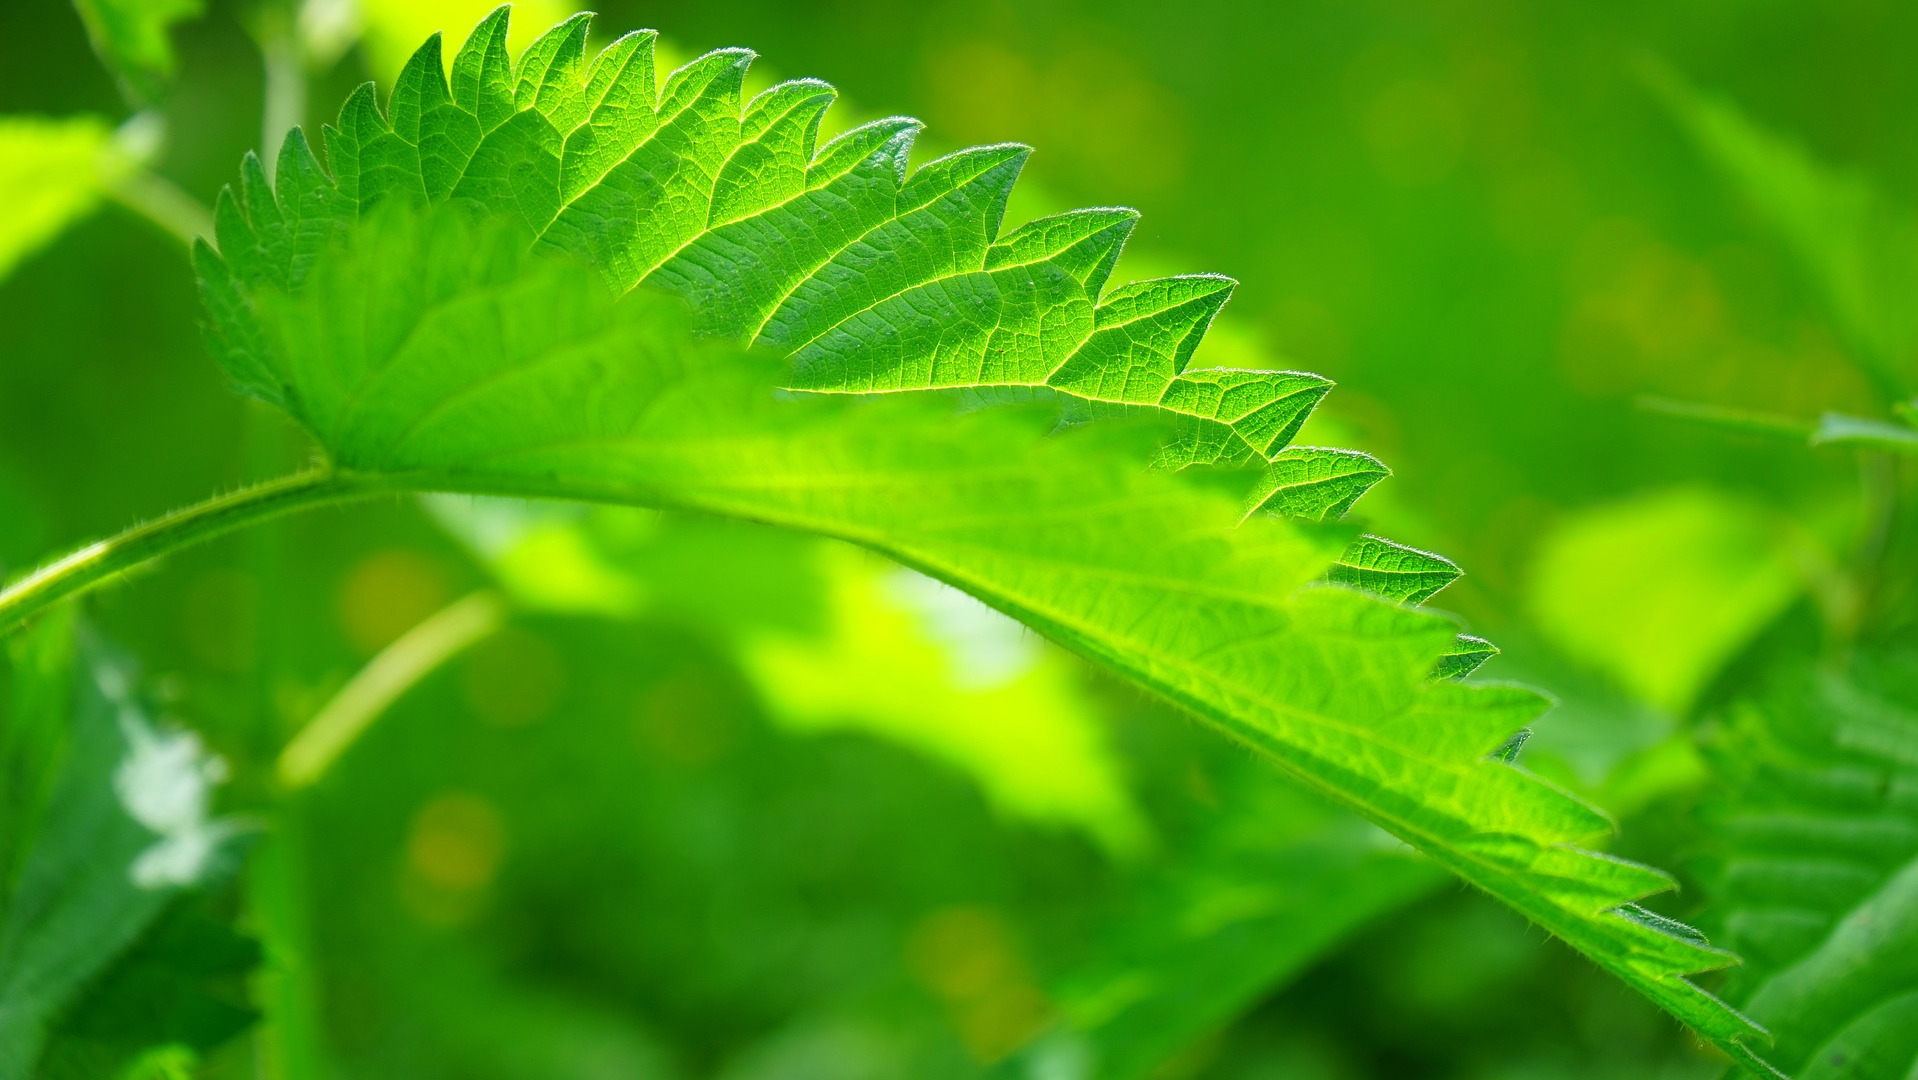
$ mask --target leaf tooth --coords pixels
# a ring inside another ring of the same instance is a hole
[[[242,159],[240,197],[247,219],[257,233],[263,233],[281,222],[282,216],[279,205],[260,158],[250,149]]]
[[[741,141],[721,167],[715,181],[707,226],[708,230],[755,214],[793,198],[806,189],[808,168],[821,119],[836,97],[836,90],[820,80],[804,79],[781,83],[759,94],[747,105],[741,125]]]
[[[1652,896],[1674,890],[1678,883],[1668,874],[1652,866],[1572,845],[1562,845],[1543,850],[1531,870],[1554,879],[1546,888],[1561,906],[1583,917],[1591,917]],[[1697,944],[1704,944],[1703,936],[1685,927],[1696,939]]]
[[[577,96],[587,36],[594,12],[580,12],[562,21],[546,31],[522,52],[517,64],[513,99],[516,110],[538,107],[542,113],[550,116],[561,93]]]
[[[442,35],[436,31],[411,55],[398,76],[389,105],[391,129],[404,141],[417,146],[421,139],[421,119],[433,109],[452,100],[447,81],[442,56]]]
[[[478,118],[482,132],[490,131],[512,115],[514,108],[511,60],[506,47],[510,18],[511,4],[502,4],[479,22],[455,56],[451,83],[453,103]]]
[[[1422,603],[1464,575],[1463,571],[1455,564],[1441,556],[1367,534],[1354,541],[1328,575],[1328,580],[1352,585],[1393,601],[1410,604]]]
[[[821,187],[868,164],[882,164],[890,170],[896,188],[905,182],[911,148],[924,125],[915,118],[896,116],[872,121],[841,133],[818,150],[808,168],[807,183],[810,188]]]
[[[883,305],[896,305],[915,290],[981,269],[1011,188],[1030,150],[1024,146],[1006,144],[965,149],[921,166],[900,190],[890,211],[861,233],[832,247],[831,253],[788,291],[754,336],[789,351],[795,365],[831,382],[843,374],[836,354],[847,344],[864,354],[860,330],[847,328],[850,321],[864,318],[866,326],[887,325],[886,318],[871,314]]]
[[[1132,282],[1113,290],[1100,299],[1097,314],[1100,329],[1136,323],[1162,323],[1175,312],[1182,329],[1174,356],[1174,374],[1183,372],[1191,354],[1217,314],[1229,300],[1237,285],[1236,280],[1219,274],[1189,274]]]
[[[1334,386],[1331,380],[1306,372],[1221,369],[1186,370],[1170,384],[1160,404],[1224,424],[1249,451],[1261,459],[1270,459],[1285,448]]]
[[[375,84],[369,81],[361,84],[350,94],[341,109],[336,125],[338,130],[345,136],[362,145],[378,135],[392,130],[377,106]]]
[[[1617,944],[1623,947],[1625,960],[1634,968],[1655,978],[1669,978],[1725,968],[1741,962],[1735,954],[1711,945],[1702,934],[1687,925],[1657,914],[1635,903],[1625,903],[1600,913],[1600,919],[1610,918],[1624,923],[1626,928]]]
[[[214,211],[215,231],[221,257],[239,279],[250,287],[261,283],[266,274],[259,252],[259,237],[242,205],[242,199],[229,184],[222,187],[216,199]]]
[[[1020,264],[1050,262],[1081,282],[1088,295],[1097,297],[1141,215],[1130,208],[1091,208],[1052,215],[1031,221],[1001,238],[987,253],[986,270]]]
[[[276,165],[277,186],[281,210],[284,215],[291,218],[299,214],[301,205],[316,192],[333,190],[334,184],[313,152],[302,128],[293,127],[282,142]]]
[[[199,292],[210,316],[205,325],[205,337],[210,351],[240,392],[275,405],[284,405],[285,389],[271,369],[270,355],[262,340],[260,329],[241,284],[234,280],[234,268],[202,238],[197,238],[191,254],[199,285]],[[231,193],[223,191],[223,201],[232,209]]]
[[[651,111],[656,107],[658,90],[654,69],[657,32],[653,30],[637,30],[623,35],[598,53],[588,70],[584,99],[586,112],[596,110],[616,98]]]
[[[1375,485],[1392,474],[1389,468],[1372,455],[1345,449],[1314,447],[1288,447],[1273,457],[1252,496],[1255,511],[1311,521],[1335,520],[1348,512],[1354,503]]]
[[[1456,680],[1467,677],[1500,652],[1498,647],[1485,639],[1467,634],[1460,634],[1446,653],[1440,656],[1434,666],[1434,678]]]
[[[656,108],[659,97],[654,72],[654,47],[657,35],[650,30],[627,34],[599,54],[593,69],[582,108],[554,118],[555,128],[564,134],[561,162],[561,196],[568,204],[582,197],[638,148],[654,137],[663,122]]]
[[[983,220],[972,224],[983,227],[982,252],[996,234],[1009,194],[1032,151],[1031,146],[1015,143],[1004,143],[967,148],[930,161],[913,171],[901,187],[898,202],[901,215],[926,207],[965,188],[973,188],[986,194]]]
[[[748,102],[743,112],[741,132],[742,139],[748,141],[759,138],[776,123],[812,104],[823,97],[827,106],[837,97],[836,88],[822,80],[803,78],[785,81],[763,90]],[[806,159],[810,162],[815,147],[809,140],[805,145]],[[825,105],[820,105],[822,116]],[[811,126],[816,131],[817,123]]]
[[[1145,405],[1164,405],[1169,388],[1188,363],[1194,349],[1237,283],[1219,275],[1188,275],[1132,283],[1111,292],[1095,313],[1095,328],[1089,337],[1046,379],[1048,385],[1097,400],[1116,400]],[[1176,403],[1167,406],[1192,415],[1203,415],[1205,409],[1182,408]]]
[[[757,54],[750,49],[731,47],[712,50],[670,73],[660,91],[657,111],[662,126],[714,90],[728,98],[731,115],[740,115],[739,97],[742,92],[744,76]]]

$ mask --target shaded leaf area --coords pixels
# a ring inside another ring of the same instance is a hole
[[[434,515],[481,559],[521,611],[667,621],[724,647],[768,705],[772,721],[797,733],[858,729],[920,750],[969,774],[1007,818],[1082,831],[1118,858],[1138,857],[1153,841],[1074,663],[1017,623],[959,591],[850,547],[790,532],[742,526],[733,521],[627,510],[442,496],[430,501]]]
[[[1356,530],[1260,515],[1236,529],[1253,488],[1189,482],[1142,466],[1259,461],[1287,442],[1325,382],[1296,374],[1182,369],[1226,287],[1216,278],[1175,278],[1099,292],[1128,217],[1089,211],[995,235],[1021,148],[979,148],[906,171],[910,121],[868,124],[811,153],[814,124],[830,93],[821,83],[787,83],[741,107],[738,88],[747,54],[723,50],[686,65],[653,90],[648,35],[628,36],[585,65],[582,22],[564,24],[509,62],[501,12],[462,48],[445,83],[431,42],[401,78],[384,117],[368,88],[353,97],[330,139],[331,176],[297,138],[288,140],[275,191],[251,159],[219,210],[221,252],[199,254],[214,348],[241,389],[284,406],[313,433],[338,468],[407,487],[627,502],[711,511],[852,540],[971,593],[1083,655],[1139,681],[1270,754],[1289,774],[1391,831],[1565,939],[1736,1056],[1755,1028],[1681,977],[1731,957],[1620,908],[1670,885],[1663,873],[1587,850],[1611,831],[1605,816],[1493,754],[1545,706],[1531,690],[1428,679],[1458,634],[1450,620],[1387,600],[1419,601],[1444,583],[1430,556],[1368,537],[1341,563]],[[1095,423],[1062,433],[1044,408],[958,410],[943,400],[870,391],[1007,386],[1050,388],[1091,404],[1138,405],[1173,422],[1172,437]],[[466,208],[422,217],[397,208],[435,201]],[[785,363],[757,363],[735,347],[757,341]]]
[[[1137,899],[1185,918],[1178,926],[1262,945],[1128,990],[1134,1004],[1156,992],[1162,1032],[1107,1028],[1090,1034],[1113,1049],[1091,1076],[1123,1076],[1220,1023],[1221,972],[1254,992],[1361,921],[1429,890],[1437,870],[1278,784],[1269,767],[1218,740],[1133,706],[1121,725],[1145,743],[1128,756],[1167,854],[1116,865],[1075,834],[1010,823],[959,770],[854,731],[798,731],[764,708],[742,669],[662,615],[630,620],[527,616],[495,644],[427,681],[300,801],[305,875],[357,900],[315,907],[310,945],[339,1076],[573,1076],[593,1061],[635,1077],[903,1076],[973,1078],[1085,1014],[1079,1004],[1099,956],[1136,961],[1164,946],[1167,927],[1119,917]],[[504,721],[485,687],[548,648],[564,673],[543,714]],[[1314,920],[1286,919],[1328,892],[1351,898],[1346,913],[1314,905]],[[620,655],[623,665],[578,661]],[[576,797],[552,800],[555,783]]]
[[[1707,869],[1708,911],[1727,941],[1747,959],[1725,990],[1776,1035],[1775,1061],[1801,1080],[1905,1078],[1918,1066],[1918,716],[1906,705],[1918,691],[1918,666],[1908,654],[1864,659],[1847,672],[1795,669],[1773,679],[1765,691],[1729,708],[1711,749],[1713,763],[1730,790],[1709,807],[1706,825],[1716,851]]]
[[[1265,764],[1232,753],[1190,762],[1189,751],[1119,758],[1070,670],[1011,620],[923,577],[802,536],[678,516],[650,519],[613,509],[588,511],[446,497],[434,501],[435,514],[483,558],[520,605],[536,611],[651,619],[683,626],[726,648],[768,708],[771,724],[795,734],[858,730],[915,748],[968,774],[1000,815],[1039,826],[1071,826],[1119,857],[1123,878],[1105,895],[1088,898],[1082,920],[1096,928],[1083,957],[1040,980],[1054,1014],[1005,1070],[1058,1070],[1113,1080],[1147,1076],[1327,953],[1356,928],[1431,890],[1443,875],[1380,832],[1288,789]],[[1193,822],[1146,814],[1135,791],[1148,791],[1183,768],[1202,770],[1207,811]],[[714,565],[738,568],[716,579]],[[1461,674],[1477,665],[1459,656]]]
[[[1168,1063],[1315,962],[1330,943],[1342,941],[1360,926],[1433,890],[1443,878],[1435,866],[1411,859],[1392,839],[1354,820],[1328,814],[1274,784],[1263,767],[1242,761],[1219,775],[1220,812],[1165,869],[1140,884],[1102,929],[1090,958],[1061,976],[1055,985],[1060,1017],[1002,1075],[1054,1075],[1136,1080],[1157,1075]]]
[[[1819,160],[1802,145],[1764,127],[1728,101],[1690,87],[1675,76],[1661,72],[1656,81],[1674,112],[1702,149],[1790,251],[1812,284],[1821,292],[1854,357],[1894,398],[1909,390],[1918,342],[1918,317],[1908,299],[1918,287],[1918,220],[1909,209],[1884,196],[1864,176]]]
[[[110,1076],[159,1044],[209,1048],[236,1033],[250,1018],[236,977],[250,965],[253,950],[218,922],[186,920],[169,913],[184,891],[212,882],[228,864],[228,834],[190,811],[204,801],[203,756],[190,736],[171,741],[155,729],[122,663],[91,644],[75,659],[70,619],[56,618],[40,622],[13,650],[0,752],[4,756],[11,864],[0,925],[0,1076],[8,1078]],[[234,977],[222,991],[204,982],[216,970]],[[149,936],[156,919],[167,928]],[[226,943],[209,953],[208,942]]]

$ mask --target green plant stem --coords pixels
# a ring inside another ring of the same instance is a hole
[[[123,177],[107,191],[115,201],[148,219],[189,247],[199,237],[214,238],[213,215],[207,207],[170,181],[142,168]]]
[[[307,103],[307,77],[296,20],[291,11],[269,10],[262,15],[257,36],[264,67],[264,99],[260,157],[269,181],[275,178],[279,150],[289,130],[304,123]]]
[[[377,655],[328,702],[284,749],[276,766],[282,787],[296,791],[317,781],[369,726],[405,693],[452,658],[500,628],[506,618],[506,602],[493,591],[483,589],[467,595],[419,623]]]
[[[127,570],[180,549],[244,527],[302,509],[368,497],[391,489],[381,480],[341,474],[328,470],[315,470],[245,488],[166,515],[80,549],[0,590],[0,633],[9,632],[61,600],[90,589]]]

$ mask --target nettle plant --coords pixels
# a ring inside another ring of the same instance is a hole
[[[16,637],[18,671],[61,652],[63,602],[182,547],[300,510],[407,492],[510,496],[704,512],[850,542],[959,589],[1258,752],[1301,786],[1363,817],[1582,953],[1748,1070],[1768,1075],[1766,1029],[1687,979],[1737,959],[1638,902],[1673,886],[1663,871],[1605,853],[1610,818],[1524,768],[1523,739],[1549,700],[1530,688],[1471,678],[1494,648],[1423,604],[1459,575],[1447,560],[1363,532],[1346,513],[1388,470],[1365,453],[1292,444],[1331,382],[1304,372],[1194,367],[1193,352],[1234,288],[1229,278],[1197,273],[1114,285],[1109,279],[1138,215],[1112,207],[1060,213],[1007,229],[1001,220],[1029,148],[997,144],[913,162],[917,121],[887,117],[820,139],[833,88],[805,78],[744,95],[750,51],[724,49],[660,73],[652,31],[632,33],[589,55],[587,15],[565,20],[512,57],[504,7],[482,21],[446,67],[437,35],[418,49],[388,92],[362,85],[316,145],[295,128],[270,164],[249,154],[193,249],[209,347],[236,391],[281,409],[312,438],[314,468],[175,512],[48,563],[0,592],[0,624]],[[60,926],[10,939],[12,970],[58,971]],[[175,824],[181,845],[219,848],[219,834]],[[49,728],[61,722],[50,704],[15,711]],[[19,1010],[30,1027],[58,1010],[48,1001]],[[31,1003],[33,987],[13,980],[0,988]],[[1788,1029],[1798,1018],[1769,1006],[1761,1014]]]

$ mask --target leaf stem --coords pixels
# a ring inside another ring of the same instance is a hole
[[[282,751],[276,768],[282,786],[289,791],[307,787],[320,778],[372,723],[405,693],[452,658],[500,628],[506,618],[506,602],[491,590],[481,589],[462,598],[414,626],[375,657],[330,700]]]
[[[199,237],[214,238],[214,223],[211,211],[174,183],[148,170],[142,169],[131,172],[112,185],[107,194],[117,202],[148,219],[189,247]]]
[[[320,469],[273,480],[214,498],[129,529],[112,538],[92,543],[0,589],[0,635],[9,632],[63,599],[91,589],[122,572],[185,547],[301,509],[368,497],[391,489],[381,480]]]

